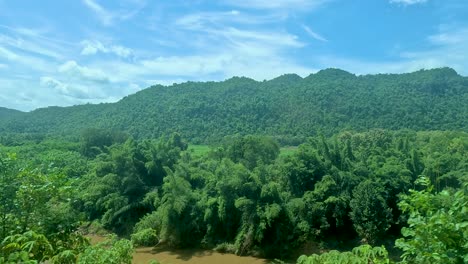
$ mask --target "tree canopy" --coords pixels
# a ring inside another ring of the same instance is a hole
[[[23,113],[6,109],[0,109],[0,132],[6,132],[60,135],[70,137],[79,137],[81,132],[89,128],[109,129],[128,133],[135,138],[156,138],[178,132],[191,143],[208,143],[219,142],[224,136],[237,134],[244,135],[250,134],[274,136],[283,144],[301,144],[306,137],[321,134],[329,136],[345,130],[365,131],[372,128],[380,128],[394,130],[409,128],[415,130],[457,130],[468,131],[468,79],[459,75],[449,67],[440,69],[424,70],[406,74],[386,74],[357,76],[339,69],[327,69],[303,78],[296,75],[284,75],[268,81],[259,82],[246,78],[235,77],[221,82],[189,82],[167,86],[156,85],[126,97],[116,103],[91,105],[91,104],[68,107],[50,107]]]

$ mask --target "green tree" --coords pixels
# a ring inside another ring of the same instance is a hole
[[[324,253],[319,255],[315,254],[308,256],[303,255],[299,257],[296,263],[299,264],[330,264],[334,263],[345,264],[365,263],[382,264],[386,264],[390,263],[387,250],[383,247],[372,247],[368,245],[363,245],[352,249],[354,250],[350,252],[341,252],[334,250]]]
[[[11,231],[11,229],[14,224],[14,214],[17,210],[17,207],[15,203],[15,199],[16,193],[20,184],[15,172],[15,165],[16,155],[10,154],[6,155],[0,155],[0,190],[1,188],[0,197],[0,221],[1,225],[0,236],[0,240],[3,240]]]
[[[371,244],[375,243],[378,238],[384,234],[390,226],[392,219],[392,211],[387,205],[384,196],[385,196],[385,192],[379,183],[367,180],[360,183],[353,191],[353,197],[350,202],[351,211],[350,214],[355,230],[364,241]]]
[[[81,137],[82,144],[81,147],[81,153],[85,156],[92,158],[96,156],[100,153],[104,151],[104,148],[110,146],[115,143],[121,143],[125,141],[128,137],[125,133],[118,132],[105,129],[89,128],[83,131]]]
[[[258,136],[247,136],[243,137],[237,137],[233,138],[225,145],[227,156],[228,157],[235,162],[240,162],[249,169],[253,169],[260,164],[271,164],[278,157],[279,153],[279,147],[278,143],[271,138]]]
[[[408,227],[403,227],[402,232],[403,238],[398,239],[395,244],[399,248],[403,251],[402,257],[404,263],[468,263],[468,198],[467,194],[468,186],[466,182],[459,191],[447,190],[437,193],[433,193],[433,189],[429,179],[425,177],[421,177],[417,182],[426,188],[420,191],[413,190],[407,195],[403,195],[399,205],[403,212],[409,215],[408,222]]]

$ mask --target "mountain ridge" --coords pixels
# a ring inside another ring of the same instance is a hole
[[[396,129],[438,130],[442,129],[467,130],[468,108],[468,78],[461,76],[448,67],[402,74],[357,75],[338,69],[325,69],[303,78],[295,74],[286,74],[267,81],[258,81],[243,77],[235,77],[219,82],[187,82],[169,86],[155,85],[123,98],[115,103],[88,104],[65,107],[52,107],[36,109],[30,112],[10,111],[11,115],[7,117],[5,108],[0,109],[0,132],[9,133],[35,133],[69,135],[75,135],[87,127],[111,129],[125,131],[138,138],[155,137],[173,132],[179,132],[191,141],[197,143],[204,143],[216,141],[225,136],[235,134],[263,134],[291,140],[319,133],[331,134],[344,130],[363,130],[375,128]]]

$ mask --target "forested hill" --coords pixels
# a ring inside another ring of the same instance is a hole
[[[177,131],[185,138],[195,143],[215,141],[226,135],[238,134],[255,134],[274,135],[281,139],[292,140],[319,133],[329,135],[342,130],[365,130],[370,128],[432,130],[468,130],[468,78],[459,75],[449,67],[404,74],[384,74],[359,76],[337,69],[327,69],[303,78],[293,74],[284,75],[268,81],[258,82],[251,79],[235,77],[222,82],[190,82],[168,86],[156,85],[129,96],[114,104],[84,105],[69,107],[51,107],[24,113],[0,108],[0,132],[15,133],[44,133],[68,135],[76,135],[88,127],[107,128],[128,132],[137,138],[148,137],[155,137]]]
[[[15,117],[22,114],[22,112],[17,110],[10,109],[2,107],[0,107],[0,118],[3,119]]]

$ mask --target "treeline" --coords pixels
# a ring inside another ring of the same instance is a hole
[[[0,161],[0,212],[1,230],[0,259],[23,259],[50,260],[59,263],[73,263],[82,259],[104,257],[103,247],[91,247],[77,231],[84,221],[93,221],[122,236],[131,238],[134,245],[167,245],[173,247],[205,247],[241,255],[254,254],[268,257],[287,258],[305,243],[313,241],[326,249],[344,249],[362,244],[393,247],[395,239],[400,238],[397,243],[406,259],[431,263],[461,263],[467,252],[466,184],[468,175],[468,134],[464,132],[426,132],[375,130],[363,133],[343,132],[331,137],[319,136],[311,137],[291,155],[280,155],[280,145],[272,138],[261,136],[235,136],[227,138],[205,155],[192,155],[183,139],[177,134],[157,139],[136,140],[124,134],[100,130],[89,130],[78,143],[46,139],[38,143],[30,141],[18,146],[1,147],[2,154]],[[302,257],[300,263],[322,263],[312,261],[343,256],[360,258],[372,254],[385,260],[388,253],[377,248],[360,247],[352,253]],[[131,255],[131,243],[114,241],[116,252],[123,251],[128,262]]]
[[[259,82],[246,78],[234,78],[221,82],[190,82],[168,86],[154,86],[127,97],[114,104],[84,105],[69,107],[51,107],[24,113],[0,108],[0,132],[13,133],[63,136],[77,139],[84,129],[90,127],[111,129],[125,132],[137,139],[156,138],[177,131],[188,141],[195,144],[219,142],[224,136],[237,134],[242,135],[255,134],[275,137],[282,145],[294,145],[302,143],[307,137],[319,135],[331,136],[344,130],[365,131],[374,128],[396,130],[408,128],[415,130],[451,130],[468,131],[468,79],[459,75],[449,67],[431,70],[423,70],[407,74],[386,74],[357,76],[341,70],[333,69],[324,70],[304,78],[292,74],[284,75],[269,81]]]

